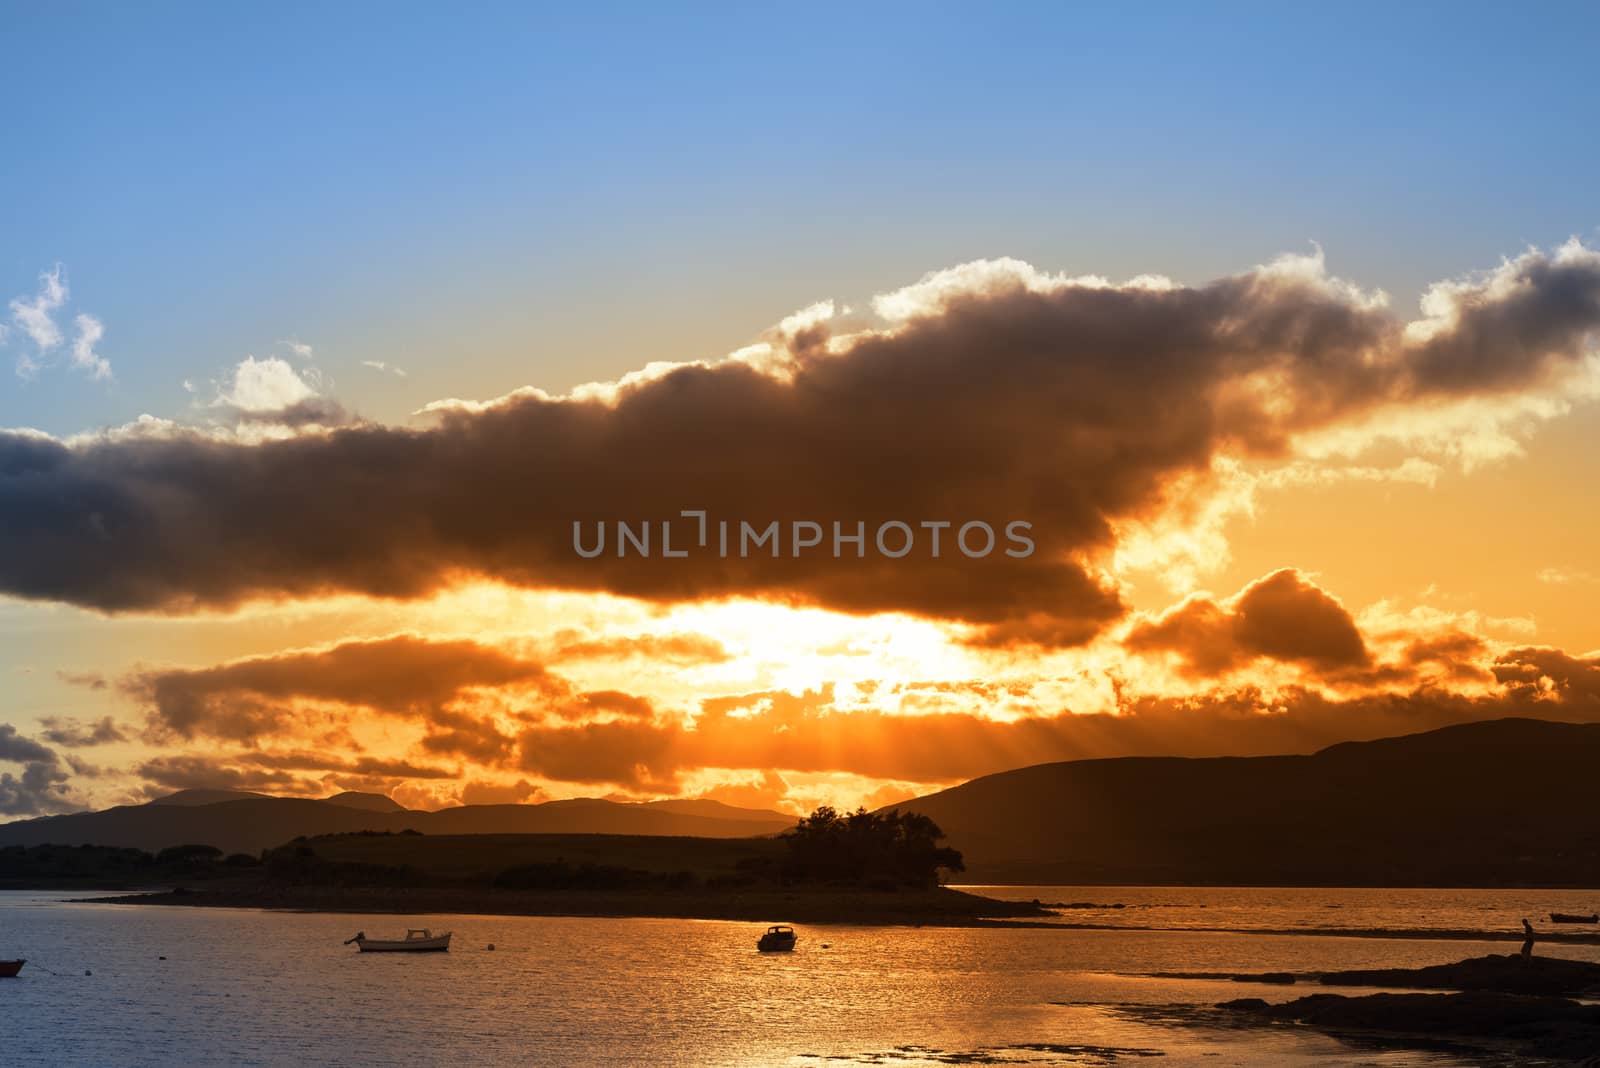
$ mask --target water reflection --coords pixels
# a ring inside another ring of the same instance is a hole
[[[1433,962],[1487,951],[1484,945],[1322,937],[1121,931],[812,927],[797,954],[761,955],[753,947],[756,925],[705,921],[461,916],[396,917],[48,904],[37,894],[0,894],[0,937],[5,952],[30,958],[24,978],[0,987],[8,1017],[7,1060],[18,1064],[159,1066],[180,1065],[814,1065],[837,1063],[948,1064],[986,1058],[1020,1064],[1135,1064],[1161,1052],[1163,1064],[1301,1064],[1342,1062],[1349,1049],[1315,1034],[1178,1027],[1127,1008],[1203,1004],[1256,993],[1250,985],[1140,978],[1136,972],[1310,969]],[[412,924],[457,932],[448,955],[364,955],[340,944],[359,928],[378,938]],[[1462,1064],[1450,1055],[1425,1051],[1363,1053],[1365,1064]]]

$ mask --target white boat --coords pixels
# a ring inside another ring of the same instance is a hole
[[[368,939],[362,931],[343,944],[356,944],[361,952],[413,952],[448,951],[452,931],[435,935],[428,929],[408,929],[404,938],[400,940],[378,940]]]

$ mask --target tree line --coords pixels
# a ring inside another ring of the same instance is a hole
[[[922,814],[894,810],[878,813],[869,812],[863,807],[843,815],[831,806],[821,806],[781,836],[787,849],[782,868],[785,881],[862,884],[882,888],[924,888],[938,885],[940,871],[959,872],[964,870],[962,855],[958,850],[940,844],[946,835],[932,819]]]

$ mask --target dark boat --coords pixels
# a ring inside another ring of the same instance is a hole
[[[25,963],[25,960],[0,960],[0,977],[16,977]]]
[[[786,952],[794,950],[797,940],[797,935],[792,927],[785,925],[776,925],[769,928],[765,934],[758,940],[757,947],[760,952]]]
[[[1566,923],[1571,924],[1582,923],[1591,924],[1600,922],[1600,914],[1583,915],[1560,913],[1550,913],[1550,919],[1552,923]]]

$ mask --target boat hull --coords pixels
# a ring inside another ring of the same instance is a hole
[[[364,953],[371,952],[441,952],[449,950],[449,934],[430,939],[396,940],[362,940],[357,943],[359,950]]]
[[[13,960],[9,961],[0,961],[0,978],[16,977],[25,963],[25,960]]]

